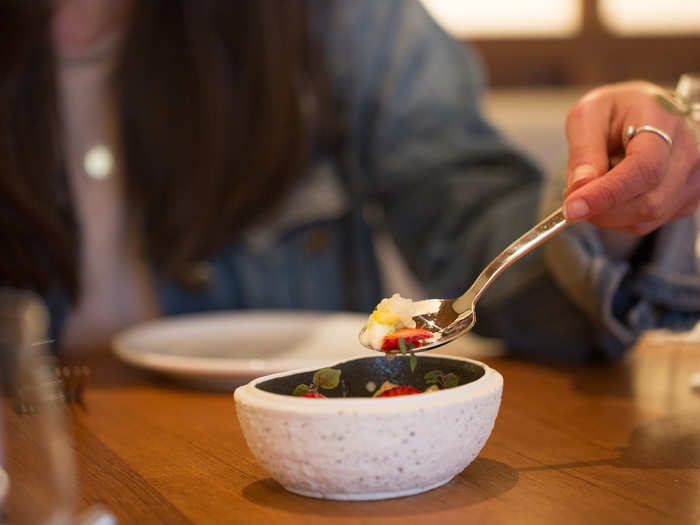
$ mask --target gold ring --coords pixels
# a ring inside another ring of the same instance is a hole
[[[668,145],[672,147],[672,139],[667,133],[655,127],[648,125],[637,127],[630,125],[624,129],[622,136],[623,147],[626,149],[630,141],[637,135],[642,132],[651,132],[662,138]]]

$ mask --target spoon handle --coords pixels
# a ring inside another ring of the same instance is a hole
[[[522,257],[559,232],[567,226],[567,222],[563,215],[562,209],[559,208],[535,226],[512,243],[487,265],[469,289],[460,297],[454,301],[453,308],[459,315],[468,309],[473,309],[474,305],[483,293],[501,273]]]

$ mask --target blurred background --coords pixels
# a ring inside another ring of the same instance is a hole
[[[480,53],[488,70],[492,89],[485,100],[487,113],[517,143],[549,170],[557,167],[566,148],[562,130],[567,109],[588,88],[605,83],[634,79],[646,79],[672,88],[682,73],[700,70],[700,1],[689,0],[491,0],[487,2],[471,0],[422,0],[424,5],[441,25],[456,38],[470,42]]]
[[[484,110],[488,118],[515,144],[532,158],[549,174],[565,166],[567,147],[563,125],[568,109],[588,90],[601,84],[636,79],[650,80],[672,90],[681,74],[700,71],[700,0],[421,0],[428,11],[454,37],[468,43],[480,54],[489,76],[489,88],[484,99]],[[420,296],[410,276],[393,255],[391,243],[380,239],[380,250],[386,253],[380,258],[389,265],[385,277],[389,282],[388,287],[413,296]]]

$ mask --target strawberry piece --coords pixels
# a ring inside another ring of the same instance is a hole
[[[402,337],[408,348],[421,346],[421,341],[427,339],[434,337],[433,333],[425,329],[413,328],[402,328],[384,337],[382,346],[382,350],[389,351],[399,349],[399,339]]]
[[[419,394],[423,393],[421,391],[413,387],[407,386],[397,386],[386,390],[378,395],[377,397],[391,397],[407,395]]]
[[[306,393],[298,397],[311,398],[324,399],[328,398],[322,394],[318,392],[312,392],[314,391]]]

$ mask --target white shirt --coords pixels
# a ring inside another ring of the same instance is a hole
[[[78,304],[70,313],[64,329],[64,345],[71,350],[106,344],[115,331],[133,322],[155,316],[159,313],[151,276],[134,235],[126,227],[126,214],[120,167],[117,161],[108,178],[100,180],[90,177],[84,169],[85,154],[95,145],[105,145],[114,153],[116,144],[114,122],[110,117],[108,75],[118,43],[118,35],[110,35],[79,55],[63,56],[58,57],[58,87],[63,126],[62,135],[67,173],[75,211],[80,227],[81,243],[79,275],[82,289]]]

